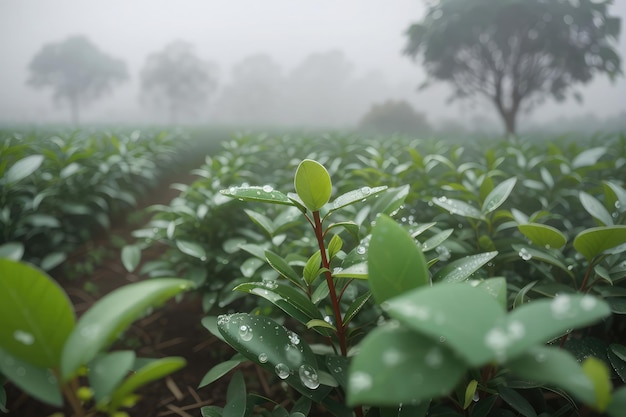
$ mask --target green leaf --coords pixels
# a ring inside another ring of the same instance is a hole
[[[611,401],[611,397],[612,385],[610,379],[610,373],[608,368],[604,362],[594,357],[589,357],[584,360],[582,364],[582,370],[592,382],[594,388],[595,400],[591,405],[599,412],[604,412]]]
[[[592,383],[583,371],[578,361],[567,351],[553,347],[537,345],[532,347],[516,358],[507,362],[506,365],[512,372],[518,376],[531,381],[543,384],[555,386],[563,389],[584,403],[591,404],[594,398],[594,389]]]
[[[75,324],[74,311],[68,297],[59,285],[43,272],[29,265],[7,259],[0,259],[0,347],[13,356],[40,368],[55,368],[59,366],[63,347]]]
[[[0,258],[5,258],[17,261],[21,260],[24,253],[24,245],[19,242],[8,242],[0,245]]]
[[[454,229],[446,229],[436,234],[422,243],[421,248],[422,252],[427,252],[436,248],[447,239],[453,233]]]
[[[328,248],[329,260],[332,260],[342,248],[343,244],[343,242],[341,238],[338,234],[335,234],[331,239],[328,245]],[[316,253],[319,254],[319,251]]]
[[[506,322],[494,328],[492,334],[492,341],[499,337],[502,347],[499,353],[503,353],[505,357],[512,358],[521,354],[530,346],[547,342],[553,338],[561,335],[568,330],[589,325],[612,314],[608,304],[601,299],[588,295],[563,295],[556,296],[553,300],[543,299],[524,304],[511,312],[508,316]],[[513,333],[520,335],[518,339],[511,337]]]
[[[480,281],[476,287],[485,291],[497,300],[502,308],[506,310],[507,306],[507,285],[506,278],[502,277],[492,277],[494,278],[489,278],[483,281]]]
[[[151,382],[162,378],[184,367],[186,363],[185,359],[181,357],[167,357],[152,361],[127,378],[111,395],[111,401],[108,409],[112,412],[117,410],[128,396],[132,394],[141,387]]]
[[[11,355],[7,352],[0,348],[0,374],[4,375],[22,390],[40,401],[59,407],[63,406],[63,398],[61,394],[61,389],[53,372],[49,369],[42,367],[36,366]]]
[[[557,267],[572,277],[573,275],[572,271],[560,260],[562,259],[557,258],[556,254],[546,249],[533,247],[529,247],[524,245],[517,244],[513,244],[512,247],[518,254],[522,260],[526,261],[535,260],[539,260],[548,263]]]
[[[473,402],[474,396],[476,392],[478,381],[474,379],[472,379],[468,384],[465,391],[463,407],[464,410],[468,408],[471,403]]]
[[[622,381],[626,383],[626,346],[621,345],[617,344],[611,344],[607,351],[607,355],[610,362],[615,371]]]
[[[355,299],[348,308],[344,316],[343,323],[345,327],[358,313],[359,313],[369,300],[372,295],[370,291],[368,291]]]
[[[456,214],[465,217],[472,218],[480,220],[485,220],[483,213],[476,208],[462,201],[445,197],[432,198],[433,203],[447,211],[451,214]]]
[[[122,263],[128,272],[132,272],[136,269],[140,262],[141,258],[141,249],[136,245],[127,245],[122,248],[121,257]]]
[[[308,259],[303,270],[303,277],[309,286],[319,275],[322,270],[321,265],[321,252],[318,250]]]
[[[46,255],[40,262],[40,268],[43,270],[48,271],[58,266],[67,259],[67,254],[64,252],[51,252]]]
[[[246,201],[255,201],[275,204],[288,205],[293,206],[294,204],[287,196],[279,191],[275,190],[270,186],[239,186],[241,187],[232,186],[227,189],[219,191],[220,193],[226,196]]]
[[[36,171],[40,167],[44,160],[44,155],[31,155],[23,158],[19,160],[10,167],[6,172],[3,178],[4,182],[9,185],[17,182],[27,177]]]
[[[299,274],[295,272],[291,266],[287,262],[287,261],[274,252],[267,250],[265,252],[265,257],[270,266],[284,277],[299,287],[302,283],[302,280]]]
[[[234,373],[227,389],[227,400],[223,410],[222,417],[243,417],[246,412],[246,406],[247,402],[246,399],[247,393],[244,378],[242,373],[239,371]]]
[[[130,284],[115,290],[98,301],[81,317],[73,331],[70,335],[63,349],[61,363],[61,372],[63,380],[67,380],[73,376],[80,366],[88,363],[101,351],[109,346],[132,322],[140,317],[151,308],[159,306],[172,297],[183,291],[193,288],[193,284],[189,281],[172,278],[159,278]]]
[[[610,226],[614,225],[613,219],[611,215],[601,202],[591,195],[583,191],[579,191],[579,198],[581,203],[587,212],[597,220],[604,226]]]
[[[206,253],[204,249],[200,244],[190,241],[177,239],[176,244],[177,248],[183,253],[201,260],[206,260]]]
[[[499,253],[496,251],[467,256],[454,261],[443,267],[434,274],[433,278],[433,282],[446,282],[451,283],[464,281],[484,265],[494,258]]]
[[[270,318],[262,316],[254,316],[244,313],[238,313],[229,315],[218,316],[218,328],[227,343],[244,356],[263,368],[275,374],[302,394],[318,402],[328,394],[330,387],[320,386],[314,388],[316,379],[304,374],[305,378],[301,378],[301,373],[317,371],[317,365],[315,357],[308,344],[302,340],[295,333],[290,332]],[[308,385],[303,384],[304,379]]]
[[[202,417],[222,417],[223,408],[216,406],[205,406],[201,408],[201,413]]]
[[[384,307],[389,315],[409,327],[437,341],[443,341],[469,364],[473,366],[480,366],[491,361],[495,356],[494,352],[487,348],[485,340],[487,334],[500,320],[504,320],[505,311],[494,297],[484,290],[475,288],[465,284],[437,284],[432,287],[424,287],[416,289],[387,301]]]
[[[410,187],[408,184],[400,187],[386,189],[386,191],[378,195],[372,206],[372,213],[379,214],[383,214],[391,216],[403,205],[410,191]]]
[[[502,205],[506,200],[509,196],[513,189],[517,181],[517,177],[513,177],[506,180],[499,184],[488,194],[483,203],[481,210],[483,214],[487,214],[492,212]]]
[[[294,181],[294,186],[297,194],[308,209],[312,212],[320,210],[329,201],[332,191],[332,185],[330,177],[325,167],[316,161],[308,159],[304,159],[299,165],[296,171]]]
[[[626,386],[622,386],[613,392],[612,399],[606,411],[610,417],[622,417],[623,413],[626,408]]]
[[[359,352],[354,358],[350,367],[347,391],[347,404],[353,406],[361,404],[383,406],[404,403],[414,403],[445,395],[455,387],[467,370],[465,363],[442,343],[428,338],[405,327],[392,324],[387,324],[371,331],[361,343]]]
[[[350,191],[339,196],[333,200],[332,205],[330,212],[340,209],[345,207],[362,201],[370,197],[378,194],[384,191],[389,187],[385,186],[380,186],[372,188],[366,186],[356,190]]]
[[[534,409],[530,403],[521,395],[513,389],[503,386],[498,386],[498,392],[501,398],[507,403],[515,410],[523,416],[528,417],[536,417],[537,415]]]
[[[548,247],[558,249],[565,245],[567,241],[566,236],[557,229],[551,226],[535,223],[530,223],[528,224],[523,224],[518,226],[519,230],[523,234],[534,244],[541,247]]]
[[[595,148],[587,149],[578,154],[572,161],[571,165],[575,169],[593,165],[597,163],[597,162],[607,151],[607,147],[597,147]]]
[[[589,263],[594,258],[607,250],[626,243],[626,225],[618,225],[616,226],[599,227],[587,229],[579,233],[574,240],[573,244],[575,249],[585,257]]]
[[[345,268],[338,268],[333,271],[333,278],[346,278],[353,279],[351,278],[360,279],[368,279],[368,265],[365,263],[358,263]]]
[[[323,317],[315,305],[302,293],[288,285],[272,282],[268,283],[258,282],[239,284],[234,290],[246,292],[259,296],[269,301],[284,311],[292,317],[304,324],[308,323],[311,319],[322,319]]]
[[[206,373],[199,384],[197,388],[201,388],[210,384],[225,375],[229,372],[234,369],[242,363],[248,361],[244,357],[240,355],[236,355],[237,359],[233,359],[217,364]]]
[[[116,352],[107,353],[97,356],[89,365],[89,383],[94,392],[94,396],[97,402],[107,401],[114,390],[127,375],[132,368],[135,360],[135,352],[131,351],[114,351]]]
[[[321,319],[313,319],[306,323],[306,327],[309,329],[314,328],[323,328],[330,329],[334,331],[336,331],[337,330],[335,326]]]
[[[422,252],[414,240],[404,229],[388,216],[380,214],[372,231],[368,255],[368,263],[369,285],[375,300],[379,304],[390,298],[406,292],[412,289],[429,284],[429,276],[426,261]]]
[[[265,232],[265,234],[271,238],[274,235],[275,229],[273,222],[269,218],[262,214],[245,208],[245,212],[251,220]]]

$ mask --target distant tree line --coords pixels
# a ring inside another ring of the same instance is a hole
[[[443,0],[429,3],[425,17],[408,28],[405,54],[414,59],[419,59],[428,76],[422,88],[437,80],[447,83],[453,87],[452,99],[483,98],[492,103],[508,134],[516,134],[519,113],[533,109],[548,98],[562,100],[570,96],[580,99],[575,86],[589,83],[596,74],[607,74],[612,80],[621,74],[621,60],[614,47],[620,32],[620,19],[609,14],[610,0]],[[251,55],[233,66],[230,81],[219,87],[215,64],[200,58],[189,43],[177,41],[148,56],[140,75],[141,102],[147,106],[164,110],[173,124],[183,116],[192,114],[207,115],[209,98],[213,97],[211,119],[226,122],[263,125],[284,123],[286,113],[292,125],[320,125],[335,126],[345,120],[361,120],[360,127],[382,131],[427,130],[425,116],[411,108],[408,103],[391,100],[394,96],[381,76],[374,73],[355,78],[352,65],[342,52],[336,50],[311,54],[286,74],[268,54]],[[29,84],[35,87],[52,87],[54,100],[69,103],[73,123],[78,123],[80,109],[128,79],[125,63],[102,52],[85,37],[76,36],[59,43],[44,45],[31,62]]]

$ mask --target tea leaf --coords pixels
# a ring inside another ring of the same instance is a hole
[[[432,201],[434,204],[442,208],[447,211],[451,214],[455,214],[470,218],[481,220],[485,220],[483,213],[476,208],[463,201],[458,200],[445,197],[441,197],[437,198],[433,198]]]
[[[353,406],[359,404],[375,405],[380,406],[419,402],[445,395],[455,387],[467,370],[467,365],[443,343],[433,340],[402,326],[387,324],[371,331],[361,343],[359,354],[354,358],[350,367],[347,389],[347,404]]]
[[[587,212],[602,224],[602,226],[610,226],[614,225],[613,219],[611,215],[601,202],[596,199],[596,198],[585,192],[581,191],[579,194],[579,198],[581,203]]]
[[[210,384],[225,375],[229,372],[234,369],[242,363],[248,361],[242,356],[238,354],[234,356],[238,358],[222,362],[216,365],[207,372],[202,379],[197,388],[201,388]]]
[[[588,405],[592,405],[598,412],[604,412],[611,401],[611,395],[612,385],[610,379],[610,373],[608,368],[604,362],[594,357],[589,357],[583,361],[582,366],[583,371],[592,382],[593,384],[595,396],[595,401]]]
[[[97,356],[89,365],[89,383],[94,392],[94,398],[99,402],[104,400],[110,396],[110,395],[132,368],[136,357],[134,351],[114,351],[116,352],[107,353]]]
[[[422,252],[414,240],[404,229],[388,216],[381,215],[376,219],[376,224],[373,228],[368,255],[368,263],[369,285],[375,300],[379,304],[390,298],[404,293],[412,289],[430,283],[426,261]]]
[[[203,247],[199,244],[195,242],[185,240],[177,239],[176,244],[177,248],[183,253],[202,260],[206,260],[206,253]]]
[[[331,180],[326,168],[316,161],[305,159],[299,165],[296,171],[294,182],[294,186],[297,194],[308,209],[313,212],[321,209],[329,201],[332,191],[332,185]]]
[[[141,249],[136,245],[127,245],[122,248],[121,257],[122,262],[124,266],[128,272],[133,272],[136,268],[141,260]]]
[[[332,205],[331,212],[345,207],[362,201],[370,197],[378,194],[384,191],[388,188],[387,186],[371,187],[363,187],[359,189],[347,192],[339,196],[333,200]]]
[[[498,253],[497,251],[493,251],[480,254],[467,256],[452,262],[443,267],[434,274],[433,278],[433,282],[446,282],[451,283],[464,281],[484,265],[494,258]]]
[[[483,214],[487,214],[492,212],[502,205],[506,200],[509,196],[513,189],[517,181],[517,177],[513,177],[506,180],[499,184],[488,194],[483,203],[481,210]]]
[[[537,223],[530,223],[528,224],[522,224],[518,226],[519,231],[523,234],[534,244],[541,247],[549,247],[558,249],[565,245],[567,241],[566,236],[557,229],[551,226]]]
[[[226,196],[246,201],[255,201],[276,204],[287,205],[294,206],[293,202],[288,197],[288,196],[279,191],[275,190],[269,186],[232,186],[227,189],[220,190],[220,193]]]
[[[41,165],[45,159],[43,155],[31,155],[23,158],[14,163],[6,172],[3,178],[2,177],[4,183],[9,185],[17,182],[27,177],[35,172]]]
[[[615,226],[599,227],[587,229],[579,233],[574,240],[573,244],[575,249],[585,257],[588,262],[591,262],[593,258],[601,254],[607,250],[626,243],[626,225],[617,225]]]
[[[189,281],[172,278],[159,278],[126,285],[111,292],[95,303],[80,319],[67,340],[63,349],[61,361],[61,373],[63,380],[67,380],[73,376],[80,366],[88,363],[102,350],[106,348],[135,320],[142,316],[149,309],[161,305],[170,298],[183,291],[193,288],[193,284]]]
[[[64,345],[75,324],[75,318],[73,308],[66,294],[58,284],[42,271],[26,264],[8,259],[0,259],[0,348],[4,349],[8,354],[39,368],[55,368],[59,366]]]

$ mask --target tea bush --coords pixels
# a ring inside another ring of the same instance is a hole
[[[626,349],[623,332],[626,235],[625,136],[613,135],[584,141],[469,143],[409,139],[395,136],[379,140],[348,136],[235,138],[197,172],[202,177],[169,206],[157,207],[151,224],[135,233],[141,240],[125,250],[130,268],[138,263],[140,249],[158,241],[171,247],[165,258],[144,268],[149,275],[177,274],[191,278],[205,291],[205,310],[226,315],[204,317],[202,324],[240,353],[207,373],[201,387],[250,360],[301,394],[290,410],[270,405],[266,415],[307,415],[313,402],[334,415],[444,415],[474,416],[499,415],[550,416],[587,414],[590,409],[617,417],[626,405]],[[233,376],[226,406],[203,408],[203,415],[245,415],[267,400],[247,392],[240,373]]]

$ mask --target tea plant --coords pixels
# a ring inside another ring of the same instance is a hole
[[[112,292],[97,302],[77,320],[66,293],[46,274],[33,266],[8,259],[0,259],[0,376],[3,386],[6,379],[41,402],[60,407],[68,403],[73,416],[94,416],[101,412],[117,417],[127,415],[122,410],[133,405],[140,398],[134,393],[142,386],[172,373],[185,365],[185,359],[178,357],[150,359],[136,357],[135,352],[127,350],[106,351],[110,346],[133,321],[181,292],[192,288],[192,282],[173,278],[156,279],[128,285]],[[0,385],[0,411],[6,411],[6,394]]]
[[[504,278],[469,279],[498,253],[486,253],[461,258],[431,274],[429,270],[439,259],[427,262],[422,250],[428,241],[420,244],[414,239],[433,225],[428,223],[409,230],[386,215],[396,213],[407,194],[388,194],[386,187],[366,187],[341,194],[331,202],[332,184],[327,170],[315,160],[304,160],[298,166],[294,180],[295,193],[284,193],[265,187],[246,186],[225,188],[221,193],[241,200],[297,207],[310,227],[316,244],[305,261],[242,245],[277,272],[281,280],[262,279],[238,285],[235,290],[256,295],[280,309],[283,318],[259,306],[253,313],[232,313],[202,320],[204,325],[240,353],[209,371],[200,385],[208,384],[248,360],[271,372],[309,400],[318,403],[335,415],[440,415],[487,415],[498,399],[524,415],[535,415],[535,407],[519,392],[519,388],[541,394],[540,387],[554,387],[566,391],[588,407],[617,416],[626,402],[626,388],[612,392],[609,369],[600,359],[590,358],[579,364],[568,351],[544,344],[578,328],[586,327],[612,314],[609,305],[603,299],[586,294],[557,295],[553,298],[525,303],[507,313],[507,286]],[[332,216],[365,200],[383,202],[369,233],[349,251],[340,235],[344,232],[361,236],[357,222],[327,223]],[[244,416],[257,401],[247,395],[239,375],[231,383],[226,407],[203,408],[203,415],[225,415],[235,409]],[[492,188],[483,204],[483,214],[489,214],[506,200],[516,182],[508,180]],[[560,413],[575,411],[576,403],[565,400],[553,407],[545,402],[539,411]],[[620,234],[594,248],[594,257],[625,242]],[[306,413],[307,407],[299,401],[290,414]],[[276,406],[270,415],[290,415],[282,406]],[[266,231],[268,222],[249,213]],[[439,235],[429,239],[433,245],[446,240]],[[597,239],[580,237],[586,248]],[[312,343],[327,339],[329,348]],[[287,326],[306,332],[298,334]]]

